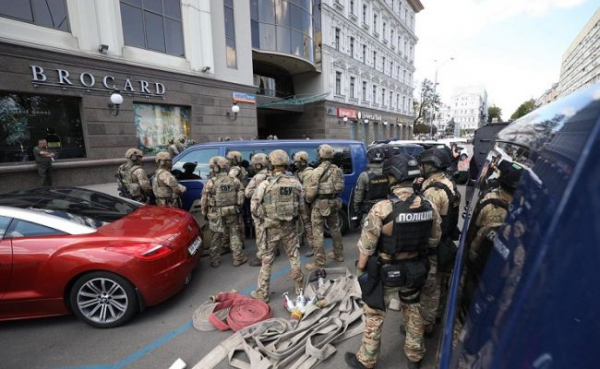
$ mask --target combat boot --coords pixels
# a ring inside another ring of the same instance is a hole
[[[421,367],[421,361],[413,362],[409,360],[407,360],[407,369],[420,369]]]
[[[262,291],[258,290],[254,290],[256,291],[252,291],[250,295],[253,299],[259,300],[264,302],[267,303],[269,302],[269,298],[268,296],[264,296]]]
[[[351,368],[358,369],[369,369],[360,363],[360,362],[357,358],[355,353],[350,352],[346,352],[345,357],[345,361],[347,365]]]
[[[220,261],[218,260],[214,261],[211,261],[210,264],[211,267],[216,268],[220,266]]]
[[[245,256],[244,256],[239,260],[234,260],[233,262],[233,266],[236,267],[240,266],[244,264],[248,261],[248,258]]]
[[[258,267],[262,266],[262,260],[256,257],[251,260],[250,259],[249,265],[253,267]]]
[[[333,251],[331,251],[327,253],[327,257],[330,259],[333,259],[338,262],[344,262],[344,260],[345,260],[343,255],[338,257],[338,255],[337,257]]]
[[[311,271],[319,269],[323,269],[325,265],[321,266],[314,263],[307,263],[306,265],[305,263],[305,268],[307,271]]]
[[[315,256],[314,255],[314,251],[311,247],[304,255],[304,256],[309,257]]]

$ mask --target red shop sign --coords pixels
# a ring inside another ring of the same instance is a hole
[[[343,118],[345,116],[349,119],[357,119],[357,111],[355,110],[342,108],[338,108],[337,110],[337,114],[339,118]]]

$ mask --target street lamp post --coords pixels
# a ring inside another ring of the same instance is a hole
[[[456,58],[453,57],[449,57],[451,58],[447,59],[436,68],[434,82],[433,98],[432,105],[432,110],[430,118],[430,139],[433,139],[433,118],[435,114],[435,99],[437,87],[437,82],[438,72],[441,67],[445,64],[450,61],[452,61]],[[437,60],[433,61],[437,64]]]

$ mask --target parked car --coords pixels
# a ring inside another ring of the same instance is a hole
[[[600,84],[596,84],[536,110],[510,124],[499,133],[483,167],[471,204],[480,198],[482,185],[496,176],[495,165],[504,161],[523,170],[506,218],[496,231],[487,235],[488,241],[478,254],[486,256],[477,268],[467,267],[470,262],[469,245],[464,244],[471,221],[470,208],[462,234],[447,303],[439,368],[596,368],[600,359],[600,318],[599,314],[600,256],[598,249],[600,242]],[[466,269],[475,271],[479,281],[471,291],[462,289]],[[465,313],[465,323],[453,348],[454,325],[460,310]],[[470,304],[462,305],[466,297]]]
[[[174,295],[188,283],[202,253],[202,237],[194,219],[189,213],[176,209],[143,205],[136,202],[81,188],[65,187],[16,192],[0,195],[0,321],[55,316],[73,313],[84,322],[95,327],[106,328],[122,325],[147,306],[155,305]]]
[[[401,142],[403,143],[397,143],[389,144],[391,143],[384,144],[380,144],[369,146],[367,152],[373,148],[378,147],[383,147],[389,150],[391,150],[392,154],[404,153],[415,157],[419,154],[425,150],[421,145],[411,143],[407,143]],[[397,141],[400,142],[402,141]]]
[[[194,172],[201,179],[187,180],[180,180],[181,184],[188,187],[182,198],[184,209],[190,209],[194,201],[200,198],[202,185],[207,179],[210,158],[217,155],[224,156],[231,151],[239,151],[242,155],[245,165],[249,167],[251,156],[257,153],[263,153],[267,154],[276,149],[281,149],[287,152],[290,157],[294,153],[300,151],[306,151],[309,155],[311,161],[310,165],[314,167],[318,165],[317,152],[318,147],[323,144],[330,144],[335,150],[333,162],[343,170],[345,179],[345,188],[341,196],[344,205],[339,214],[343,234],[350,228],[349,216],[352,216],[350,207],[352,194],[358,177],[366,168],[367,159],[365,146],[363,142],[348,140],[247,140],[243,141],[213,142],[194,145],[175,157],[173,161],[173,171],[183,171],[184,164],[188,162],[198,163]]]

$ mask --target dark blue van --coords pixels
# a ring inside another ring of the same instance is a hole
[[[466,296],[463,292],[467,256],[465,243],[469,220],[467,216],[461,238],[446,310],[442,343],[438,357],[440,368],[598,368],[600,364],[600,85],[594,85],[534,111],[509,125],[499,133],[479,179],[494,180],[492,161],[506,160],[524,168],[505,221],[489,241],[489,253],[481,271],[474,292]],[[467,312],[464,324],[453,347],[454,323],[460,310]],[[477,203],[480,192],[476,189],[470,204]],[[465,308],[460,299],[471,301]]]
[[[333,162],[343,170],[345,177],[345,189],[341,196],[344,206],[340,214],[342,233],[346,232],[350,225],[349,218],[350,200],[359,175],[366,169],[367,160],[365,144],[359,141],[347,140],[242,140],[238,141],[213,142],[194,145],[175,157],[173,161],[173,170],[176,174],[178,170],[183,173],[183,165],[188,162],[198,163],[194,173],[201,179],[180,180],[180,183],[188,188],[182,198],[184,209],[190,209],[193,201],[200,198],[201,192],[209,171],[208,163],[211,157],[219,155],[225,157],[229,151],[238,151],[242,154],[245,164],[249,164],[252,154],[263,153],[267,154],[276,149],[281,149],[287,152],[290,157],[294,152],[305,151],[309,154],[311,161],[310,165],[314,167],[318,165],[317,158],[317,149],[322,144],[330,144],[335,150]]]

